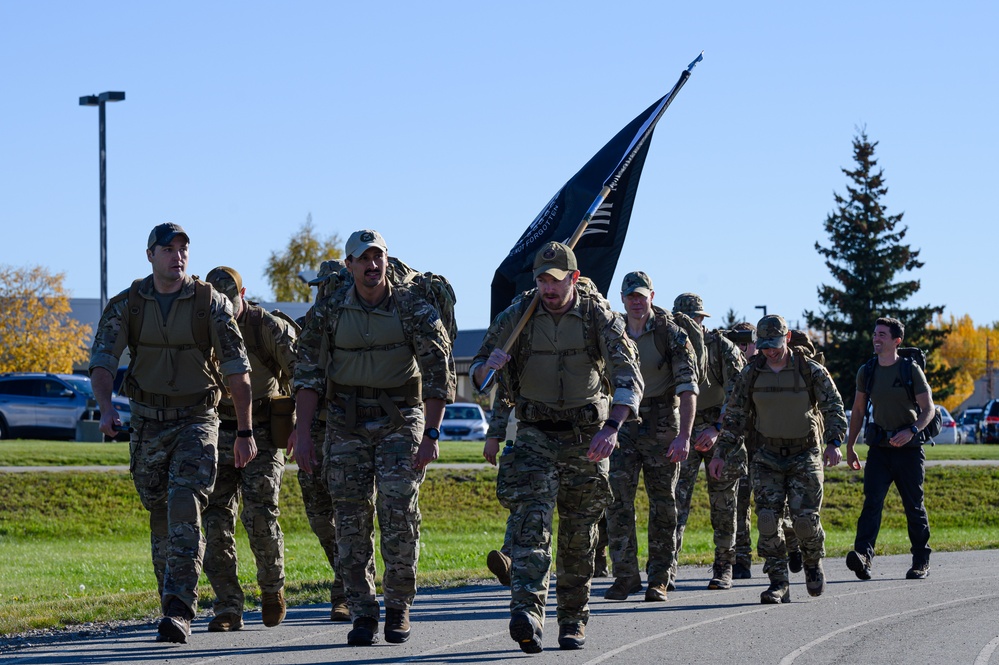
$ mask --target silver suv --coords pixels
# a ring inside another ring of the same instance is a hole
[[[99,420],[100,414],[93,402],[94,396],[90,378],[83,375],[39,373],[2,373],[0,377],[0,439],[22,436],[31,436],[43,438],[76,438],[77,423],[82,420]],[[125,427],[131,419],[128,399],[116,395],[111,399]]]

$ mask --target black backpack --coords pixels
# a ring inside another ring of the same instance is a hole
[[[915,395],[912,374],[912,364],[916,364],[925,372],[926,358],[922,350],[916,347],[899,347],[898,354],[903,361],[900,367],[900,375],[908,396],[912,403],[916,405],[917,415],[920,411]],[[940,406],[934,406],[935,412],[933,419],[919,434],[919,442],[934,445],[932,439],[942,431],[942,412]],[[870,395],[873,385],[875,368],[877,364],[877,356],[875,355],[864,364],[864,381],[867,404],[865,408],[865,422],[869,413]]]

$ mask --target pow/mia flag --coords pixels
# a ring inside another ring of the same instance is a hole
[[[610,193],[594,214],[586,230],[574,248],[581,274],[594,281],[602,294],[608,292],[625,239],[640,178],[655,126],[689,76],[693,67],[702,57],[698,57],[685,71],[669,93],[655,102],[620,131],[573,176],[553,197],[525,231],[496,271],[492,282],[491,303],[491,319],[508,306],[515,295],[534,287],[532,268],[534,256],[540,247],[551,240],[567,243],[605,185],[611,188]]]

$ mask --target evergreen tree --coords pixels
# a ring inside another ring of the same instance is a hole
[[[822,284],[818,289],[821,312],[804,311],[809,327],[823,334],[826,364],[849,408],[855,394],[857,370],[873,354],[872,333],[878,316],[893,316],[905,324],[904,346],[918,346],[928,355],[927,374],[934,398],[942,399],[952,393],[955,370],[935,360],[933,352],[943,344],[948,330],[930,327],[935,316],[942,314],[944,306],[908,306],[920,287],[919,279],[897,279],[923,266],[918,251],[903,243],[908,228],[900,224],[904,214],[889,215],[882,200],[889,191],[874,155],[877,142],[872,143],[863,128],[853,140],[855,170],[841,169],[848,179],[846,196],[834,193],[836,210],[828,215],[824,225],[831,242],[829,247],[814,244],[838,286]]]

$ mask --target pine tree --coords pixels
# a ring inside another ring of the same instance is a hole
[[[858,368],[872,355],[872,333],[878,316],[893,316],[905,324],[904,346],[918,346],[928,355],[927,375],[935,398],[944,398],[952,392],[955,370],[935,361],[933,352],[943,344],[948,331],[930,327],[935,317],[943,313],[944,306],[908,306],[920,287],[919,279],[897,279],[923,266],[918,251],[903,242],[908,228],[900,224],[904,213],[889,215],[882,201],[888,190],[874,154],[877,143],[870,140],[862,128],[853,141],[855,170],[841,169],[848,179],[846,196],[834,193],[836,210],[827,216],[824,226],[831,240],[830,247],[814,244],[838,286],[822,284],[817,290],[822,312],[804,311],[809,327],[823,333],[826,363],[848,407],[852,402]]]

